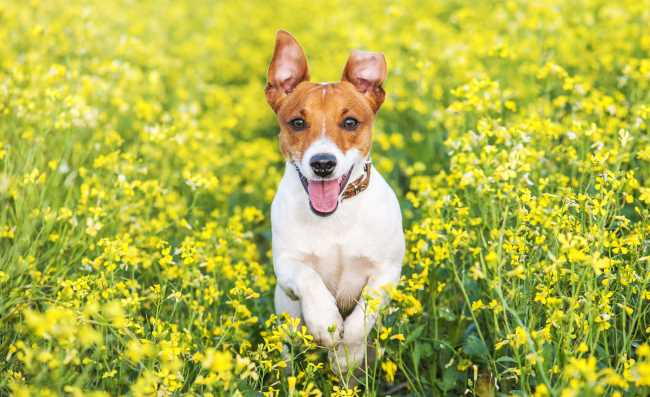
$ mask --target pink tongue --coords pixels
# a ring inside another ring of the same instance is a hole
[[[308,190],[310,201],[314,209],[320,212],[328,213],[333,211],[336,207],[340,190],[339,181],[335,179],[334,180],[320,181],[309,181],[308,186]]]

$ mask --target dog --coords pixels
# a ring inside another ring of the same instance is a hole
[[[400,278],[405,246],[399,202],[394,192],[370,161],[373,121],[386,96],[382,85],[388,71],[383,53],[352,51],[338,83],[310,83],[308,65],[303,49],[292,35],[285,31],[278,31],[265,91],[267,101],[276,114],[280,129],[279,145],[286,162],[285,171],[273,200],[271,210],[273,263],[277,282],[274,299],[277,314],[286,313],[303,321],[316,343],[329,349],[331,363],[343,371],[358,367],[366,355],[367,337],[376,322],[377,310],[369,310],[368,294],[380,306],[388,304],[387,287],[396,286]]]

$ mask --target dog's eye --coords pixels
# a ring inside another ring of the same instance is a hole
[[[290,120],[289,123],[288,123],[294,131],[300,131],[305,129],[307,125],[305,120],[301,118],[297,118]]]
[[[356,119],[352,117],[348,117],[343,120],[342,127],[347,130],[352,131],[356,129],[359,126],[360,122]]]

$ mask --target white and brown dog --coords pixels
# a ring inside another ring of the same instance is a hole
[[[279,30],[265,90],[267,101],[276,113],[280,128],[279,138],[281,150],[286,159],[286,169],[272,204],[272,251],[277,284],[275,291],[275,311],[303,319],[309,331],[318,343],[330,349],[330,358],[337,357],[337,364],[344,370],[358,365],[364,357],[367,344],[366,339],[376,320],[376,311],[370,312],[362,295],[364,287],[385,304],[388,298],[384,287],[396,285],[399,280],[405,247],[399,203],[393,191],[369,161],[373,120],[384,99],[382,84],[386,76],[386,64],[383,54],[355,51],[349,58],[343,72],[342,81],[337,83],[310,83],[306,57],[298,42],[287,32]]]

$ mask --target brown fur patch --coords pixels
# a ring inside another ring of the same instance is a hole
[[[349,82],[344,81],[339,83],[325,84],[318,84],[307,82],[300,83],[293,92],[282,99],[277,112],[277,117],[281,128],[279,138],[281,150],[285,157],[295,160],[300,161],[308,147],[316,140],[324,135],[334,142],[344,154],[351,149],[357,149],[364,156],[368,154],[371,146],[371,132],[375,114],[367,99]],[[342,127],[343,120],[347,117],[353,117],[361,123],[355,131],[348,131]],[[301,131],[295,131],[289,126],[289,122],[298,117],[304,118],[307,123],[307,128]]]

